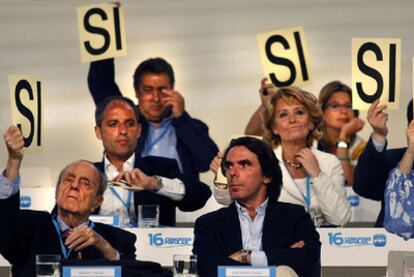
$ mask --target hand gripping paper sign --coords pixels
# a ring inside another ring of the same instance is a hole
[[[25,148],[29,148],[31,152],[35,152],[41,148],[43,142],[42,139],[43,120],[42,111],[42,82],[40,77],[24,75],[11,75],[8,77],[9,83],[9,88],[11,104],[12,120],[12,124],[16,125],[21,131],[23,135]]]
[[[300,87],[306,86],[312,84],[312,75],[310,69],[310,65],[303,27],[299,26],[270,32],[268,32],[257,35],[260,54],[264,69],[265,76],[277,87],[282,87],[294,85]]]
[[[375,100],[380,99],[380,104],[387,104],[387,109],[398,109],[399,105],[400,92],[401,44],[401,40],[390,38],[352,38],[352,89],[353,109],[367,110]]]
[[[77,10],[80,41],[81,62],[84,63],[127,55],[125,28],[123,11],[120,5],[116,3],[104,3],[94,5],[79,7]]]

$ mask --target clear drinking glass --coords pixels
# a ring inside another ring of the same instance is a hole
[[[412,254],[405,254],[403,258],[403,269],[404,277],[414,277],[414,253]]]
[[[150,228],[159,227],[159,206],[157,205],[138,205],[138,227],[143,228]]]
[[[193,255],[193,254],[189,255],[181,254],[177,254],[173,256],[173,263],[174,267],[173,269],[174,277],[196,277],[197,275],[197,255]]]
[[[44,254],[42,255],[36,255],[36,276],[39,277],[60,277],[60,262],[61,258],[60,255],[52,254]]]

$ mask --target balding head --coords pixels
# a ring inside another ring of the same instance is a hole
[[[101,173],[91,162],[84,160],[79,160],[71,163],[64,168],[60,174],[55,194],[58,210],[64,211],[67,213],[75,214],[86,218],[98,207],[99,207],[103,200],[103,194],[106,188],[106,181]]]

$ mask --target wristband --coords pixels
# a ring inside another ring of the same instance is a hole
[[[350,157],[336,157],[341,161],[351,161]]]

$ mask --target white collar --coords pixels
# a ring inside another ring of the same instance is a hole
[[[104,169],[107,179],[112,179],[118,175],[120,173],[116,168],[109,160],[105,154],[104,157]],[[131,157],[126,160],[123,164],[123,171],[130,170],[134,168],[135,162],[135,151],[131,156]]]

